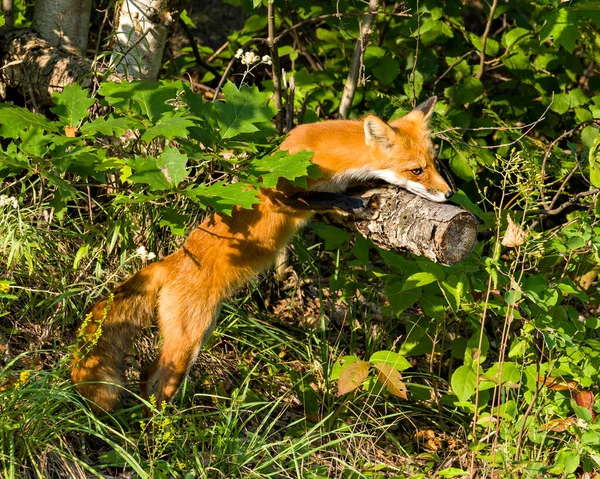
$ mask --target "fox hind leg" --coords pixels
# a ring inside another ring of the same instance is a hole
[[[212,333],[220,308],[220,303],[212,307],[194,307],[189,301],[191,295],[177,294],[166,289],[161,292],[158,309],[158,322],[163,341],[162,349],[158,357],[140,375],[140,386],[142,397],[148,400],[153,394],[156,401],[156,405],[160,408],[163,402],[171,402],[196,359],[200,349]],[[177,300],[181,298],[188,299],[185,303]]]

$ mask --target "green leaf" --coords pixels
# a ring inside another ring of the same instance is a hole
[[[21,132],[20,136],[22,140],[19,146],[20,150],[29,155],[35,157],[43,157],[48,150],[48,146],[52,141],[54,135],[44,135],[44,131],[40,128],[36,126],[32,126],[26,131]]]
[[[429,325],[429,319],[423,316],[416,321],[417,322],[408,321],[406,328],[407,330],[407,335],[400,348],[399,353],[404,356],[417,356],[425,354],[432,353],[433,349],[433,343],[429,335],[427,334]],[[403,293],[407,295],[412,293]]]
[[[557,456],[557,462],[562,465],[562,471],[565,474],[571,474],[575,472],[579,466],[581,459],[580,455],[574,451],[561,451]]]
[[[211,205],[217,212],[231,215],[234,206],[238,206],[246,209],[252,209],[252,206],[261,202],[257,197],[257,191],[249,185],[241,182],[230,184],[219,182],[207,187],[208,186],[202,186],[188,189],[183,192],[205,205]]]
[[[589,164],[590,168],[590,181],[594,187],[600,187],[600,137],[596,137],[593,144],[590,148],[588,155]]]
[[[157,166],[161,167],[163,174],[174,187],[177,187],[182,180],[186,178],[187,174],[186,166],[188,160],[187,155],[180,153],[176,148],[172,148],[167,146],[157,161]]]
[[[182,22],[187,26],[192,28],[196,28],[196,26],[191,18],[190,18],[188,13],[186,9],[182,10],[179,17]]]
[[[458,398],[460,402],[466,402],[474,394],[476,385],[476,375],[470,366],[463,365],[456,369],[451,378],[451,386],[454,393]]]
[[[157,123],[147,129],[142,136],[142,140],[149,142],[155,138],[161,136],[169,141],[175,137],[184,138],[188,137],[189,133],[188,128],[194,126],[194,122],[188,117],[175,114],[173,117],[160,119]]]
[[[409,98],[414,99],[420,96],[423,89],[423,76],[419,70],[415,70],[414,79],[414,92],[413,89],[413,82],[411,77],[409,77],[408,81],[404,82],[403,88],[405,93]]]
[[[469,472],[458,468],[450,467],[437,472],[437,476],[445,478],[464,477],[469,475]]]
[[[554,94],[554,100],[550,108],[553,111],[557,113],[562,114],[566,113],[569,109],[571,105],[571,100],[569,95],[565,93]]]
[[[98,134],[98,133],[105,136],[122,136],[127,130],[144,127],[143,125],[131,118],[123,117],[116,117],[110,116],[106,119],[103,117],[97,117],[91,122],[84,123],[80,129],[81,134],[85,136],[92,136]]]
[[[19,137],[21,133],[30,128],[36,128],[50,132],[56,132],[58,128],[42,115],[33,113],[24,108],[14,106],[5,104],[0,104],[0,137],[15,139]]]
[[[179,236],[185,236],[186,223],[189,219],[188,215],[181,214],[173,208],[167,207],[160,210],[160,212],[162,217],[158,225],[162,227],[168,226],[172,234]]]
[[[575,48],[577,40],[581,38],[577,28],[575,19],[571,18],[571,12],[566,8],[561,8],[547,14],[545,18],[546,22],[539,35],[542,42],[552,37],[557,48],[562,47],[571,54]]]
[[[585,407],[583,407],[578,405],[573,401],[571,405],[574,411],[579,418],[582,419],[587,422],[592,422],[593,418],[591,412]]]
[[[427,272],[421,272],[410,275],[405,281],[402,287],[402,292],[407,291],[418,288],[437,281],[437,277],[431,273]]]
[[[166,102],[176,98],[178,91],[182,89],[181,82],[160,82],[135,81],[118,83],[108,82],[104,82],[100,88],[99,93],[104,96],[108,103],[115,108],[123,110],[133,109],[155,123],[161,118],[172,114],[174,107]]]
[[[158,159],[151,157],[144,158],[138,156],[126,160],[127,165],[136,171],[130,175],[129,180],[137,184],[148,184],[152,190],[161,190],[170,189],[172,185],[165,176],[161,167],[158,163]]]
[[[466,365],[470,366],[474,363],[480,363],[485,361],[487,354],[489,350],[489,340],[485,334],[481,337],[481,349],[479,349],[480,335],[478,332],[468,339],[467,343],[467,347],[465,351],[465,356],[464,360]]]
[[[502,44],[508,49],[513,46],[527,38],[531,36],[531,31],[520,27],[516,27],[506,32],[503,36],[502,40]]]
[[[397,282],[386,282],[385,287],[385,292],[388,298],[388,300],[396,315],[410,307],[420,299],[421,295],[420,293],[408,291],[406,292],[402,290],[401,283],[396,281]]]
[[[258,131],[256,123],[270,122],[276,111],[274,107],[265,105],[271,95],[267,92],[260,92],[255,84],[252,87],[242,86],[239,91],[232,82],[228,82],[223,89],[223,93],[225,97],[225,102],[216,103],[215,106],[219,116],[218,121],[220,128],[220,134],[222,139],[232,138],[242,133],[252,133]]]
[[[307,184],[306,180],[307,176],[314,178],[320,175],[317,165],[310,162],[314,152],[302,151],[291,155],[284,151],[277,151],[275,154],[266,156],[262,158],[253,160],[246,171],[254,176],[263,178],[261,185],[267,188],[275,188],[280,178],[285,178],[289,180],[294,184],[303,188],[307,188]]]
[[[445,96],[451,99],[455,102],[460,105],[473,102],[481,96],[484,90],[482,82],[478,79],[469,75],[468,77],[463,78],[461,82],[453,86],[446,88],[444,91]]]
[[[325,250],[334,250],[346,246],[352,237],[350,234],[335,226],[317,222],[311,224],[311,227],[316,234],[325,241]]]
[[[95,99],[89,98],[87,89],[82,88],[76,84],[66,85],[61,93],[54,93],[52,97],[56,106],[49,109],[54,113],[68,126],[77,126],[81,120],[88,117],[87,109],[95,103]]]
[[[409,361],[401,355],[393,351],[382,350],[374,353],[369,359],[370,363],[375,364],[385,363],[397,370],[402,371],[411,367],[411,365]]]
[[[498,42],[492,38],[487,37],[486,41],[485,54],[489,56],[496,56],[499,51],[500,46]],[[482,46],[482,38],[477,35],[473,33],[469,33],[469,38],[477,50],[481,52]]]
[[[396,59],[386,56],[379,59],[373,68],[373,73],[376,79],[382,83],[386,85],[391,84],[398,75],[400,71],[400,64]]]

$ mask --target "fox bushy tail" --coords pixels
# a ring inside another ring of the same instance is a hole
[[[78,391],[91,401],[92,408],[97,412],[110,411],[117,405],[122,390],[125,360],[130,351],[133,342],[143,328],[150,323],[154,315],[158,294],[161,284],[160,263],[154,263],[139,271],[120,286],[107,298],[97,303],[85,317],[78,333],[78,339],[72,362],[71,377]]]

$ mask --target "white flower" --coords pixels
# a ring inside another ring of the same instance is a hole
[[[270,56],[268,55],[264,55],[262,58],[262,62],[267,64],[270,65],[272,64],[272,61]]]
[[[247,65],[251,65],[259,61],[260,61],[260,57],[253,52],[249,51],[245,52],[241,60],[241,63]]]
[[[143,245],[136,249],[136,254],[139,255],[143,262],[157,258],[156,257],[155,253],[151,252],[148,252],[144,246]]]
[[[0,206],[2,206],[11,205],[15,210],[18,206],[18,202],[17,200],[14,196],[8,197],[8,196],[3,194],[4,195],[0,195]]]
[[[239,59],[240,58],[241,58],[244,53],[242,48],[241,48],[239,49],[238,49],[235,55],[235,58]]]

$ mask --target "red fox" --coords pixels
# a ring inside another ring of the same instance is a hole
[[[276,189],[262,189],[258,194],[262,202],[251,209],[234,208],[231,216],[213,213],[191,233],[182,247],[169,256],[142,269],[118,287],[109,297],[95,305],[80,328],[80,341],[74,354],[71,376],[79,392],[90,400],[94,412],[110,411],[117,405],[122,387],[124,363],[136,334],[156,316],[163,339],[162,350],[156,360],[141,373],[140,385],[142,397],[154,396],[158,405],[173,398],[194,362],[201,347],[211,335],[223,300],[270,265],[295,232],[311,217],[313,211],[301,210],[286,205],[284,200],[292,186],[281,180]],[[334,120],[297,126],[280,146],[291,153],[307,150],[313,152],[312,161],[319,166],[323,177],[309,181],[309,191],[342,192],[351,184],[377,179],[396,185],[436,202],[443,202],[454,193],[435,168],[434,151],[427,125],[437,98],[433,96],[405,116],[388,124],[373,114],[360,121]]]

